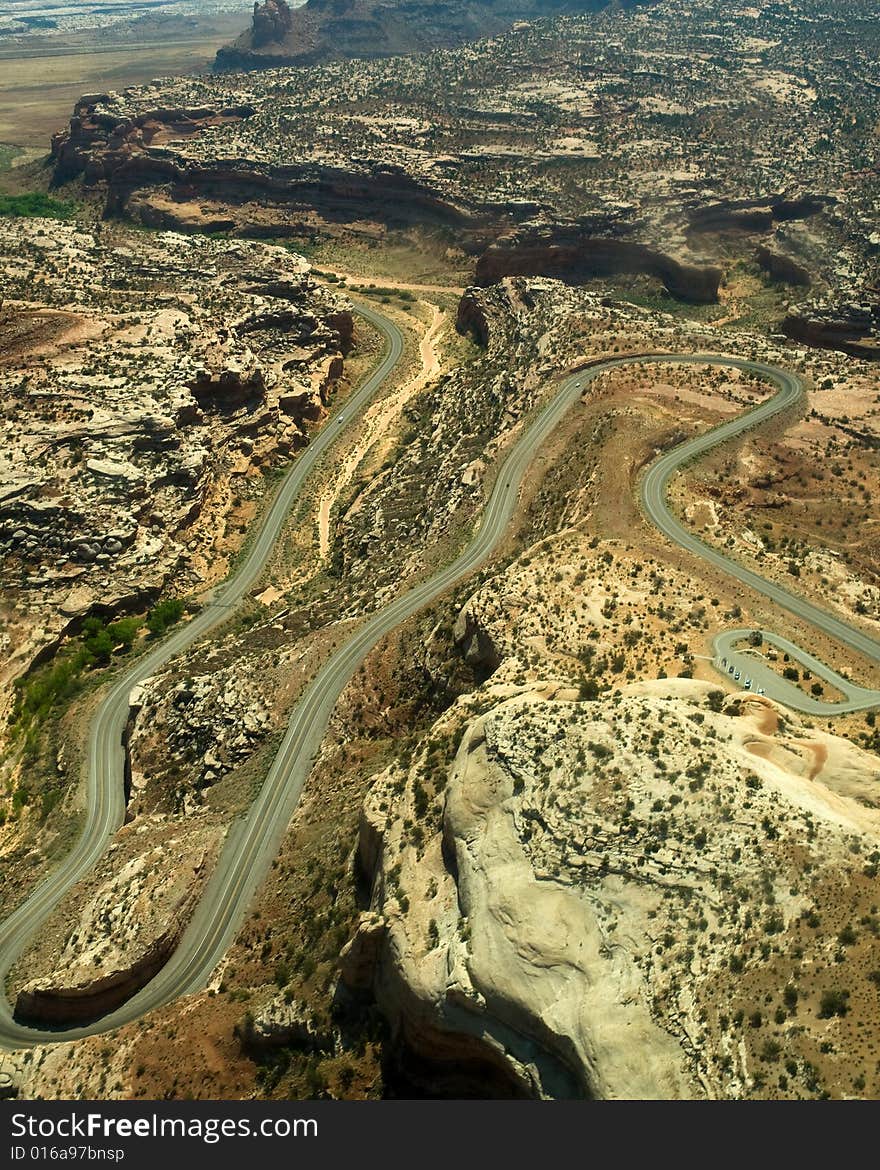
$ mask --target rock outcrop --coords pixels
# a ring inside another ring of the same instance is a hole
[[[468,0],[464,3],[451,3],[447,0],[313,0],[291,11],[284,0],[266,0],[254,4],[252,27],[235,42],[218,50],[214,68],[220,71],[309,65],[338,58],[371,58],[409,54],[458,45],[465,42],[502,33],[518,20],[569,12],[593,12],[608,6],[610,0]],[[624,0],[626,7],[654,0]]]
[[[250,116],[254,110],[248,105],[217,109],[207,107],[181,108],[158,107],[134,113],[120,109],[113,94],[85,94],[76,104],[67,129],[52,136],[51,151],[54,183],[62,184],[82,174],[87,183],[94,183],[108,176],[138,149],[160,145],[169,138],[186,138],[208,127],[241,120]]]
[[[247,159],[196,160],[165,143],[184,140],[205,130],[252,116],[253,108],[131,109],[115,95],[84,96],[77,104],[68,129],[52,137],[53,182],[60,185],[78,177],[89,187],[101,185],[106,191],[105,217],[128,215],[153,228],[191,232],[227,232],[247,238],[282,235],[292,227],[299,230],[316,212],[329,223],[371,221],[399,225],[432,223],[472,230],[489,221],[482,210],[455,202],[421,178],[390,161],[351,163],[347,168],[317,162],[283,165],[262,165]]]
[[[101,865],[106,875],[84,893],[80,909],[73,921],[56,919],[64,937],[51,976],[34,977],[16,988],[15,1013],[18,1019],[51,1024],[66,1024],[93,1020],[120,1006],[162,969],[175,948],[197,902],[211,868],[221,834],[216,829],[196,828],[194,832],[173,833],[157,819],[151,827],[163,843],[144,852],[133,851],[139,835],[129,831]],[[128,852],[131,856],[113,873],[113,864]]]
[[[245,507],[260,466],[288,457],[308,441],[308,430],[322,418],[353,338],[353,317],[344,299],[314,283],[305,261],[282,248],[261,244],[159,234],[130,239],[117,227],[113,246],[105,246],[100,232],[48,221],[5,219],[0,224],[0,245],[18,260],[3,275],[4,312],[0,325],[0,364],[8,390],[7,421],[19,436],[0,456],[0,580],[3,590],[26,594],[28,615],[12,620],[9,664],[17,673],[46,661],[93,616],[107,620],[146,609],[172,579],[181,592],[196,591],[208,570],[199,558],[202,532],[211,544],[222,539],[234,497]],[[51,307],[35,311],[32,301],[37,284]]]
[[[723,232],[732,231],[752,233],[770,231],[779,224],[815,217],[838,202],[834,197],[811,193],[795,195],[781,193],[763,198],[747,198],[720,200],[716,202],[700,202],[691,206],[688,210],[690,230],[697,233]]]
[[[0,1060],[0,1100],[16,1099],[19,1092],[19,1070],[12,1061]]]
[[[15,1019],[37,1024],[64,1025],[92,1021],[116,1009],[144,986],[160,971],[174,950],[193,906],[184,904],[168,931],[159,937],[129,966],[118,969],[100,977],[73,984],[61,984],[49,981],[35,981],[22,988],[16,998]]]
[[[332,1031],[324,1029],[318,1024],[313,1013],[306,1005],[279,994],[272,999],[255,1014],[248,1014],[236,1030],[243,1048],[255,1052],[275,1048],[292,1046],[317,1051],[329,1051],[333,1049],[335,1040]]]
[[[809,287],[812,283],[812,278],[809,270],[795,259],[771,247],[760,245],[756,251],[756,259],[760,267],[774,280],[801,287]]]
[[[805,731],[762,700],[731,700],[722,711],[711,698],[711,685],[680,680],[632,685],[597,702],[578,702],[559,684],[490,687],[479,699],[484,714],[451,714],[432,730],[432,742],[458,743],[446,777],[438,777],[418,754],[405,774],[394,767],[376,783],[362,821],[360,864],[372,881],[372,910],[342,960],[342,979],[364,986],[366,958],[374,955],[373,992],[392,1029],[395,1059],[405,1083],[463,1095],[624,1098],[720,1096],[749,1077],[746,1053],[720,1061],[730,1042],[706,1026],[706,1007],[725,1012],[724,994],[717,989],[734,948],[744,946],[751,923],[762,938],[765,919],[777,933],[793,927],[806,904],[796,849],[808,828],[812,855],[831,871],[847,863],[851,842],[873,849],[880,821],[834,789],[849,791],[858,772],[869,789],[876,759],[828,733]],[[718,798],[728,810],[720,819],[709,811]]]
[[[129,696],[130,711],[125,742],[127,771],[129,778],[129,817],[137,816],[159,803],[191,812],[204,802],[204,793],[251,756],[273,726],[270,710],[259,689],[259,682],[240,660],[232,666],[215,666],[209,674],[188,674],[184,680],[166,672],[144,680]],[[188,783],[182,782],[182,774],[189,777]]]
[[[203,410],[227,412],[233,412],[245,407],[253,408],[266,400],[266,385],[262,370],[255,366],[250,369],[225,368],[216,371],[200,369],[190,386],[193,396]]]
[[[528,223],[496,240],[478,260],[475,276],[476,284],[489,285],[508,275],[546,275],[574,281],[588,277],[643,273],[660,279],[671,294],[681,299],[698,303],[715,303],[723,270],[718,266],[682,259],[635,239],[632,228],[618,223],[604,234],[594,234],[592,223]]]
[[[873,360],[880,360],[880,300],[866,300],[860,303],[850,302],[812,301],[800,306],[785,317],[781,325],[781,331],[794,340],[811,345],[839,350],[857,357]]]
[[[259,50],[268,45],[277,45],[284,41],[292,26],[292,12],[285,0],[265,0],[262,4],[255,0],[252,21],[251,42],[254,49]]]
[[[481,346],[485,347],[489,344],[491,315],[488,311],[481,296],[481,290],[474,288],[469,288],[459,300],[456,319],[456,328],[459,333],[471,335]]]

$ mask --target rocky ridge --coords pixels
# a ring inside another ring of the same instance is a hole
[[[623,279],[640,272],[675,296],[711,304],[720,285],[753,271],[779,286],[788,331],[811,344],[857,346],[868,356],[876,343],[876,216],[871,183],[874,142],[864,131],[877,100],[876,56],[866,49],[877,29],[854,0],[826,22],[768,5],[755,10],[704,0],[684,13],[682,0],[665,0],[647,9],[529,24],[488,42],[422,56],[161,83],[84,99],[53,148],[57,182],[77,177],[106,189],[106,213],[189,231],[207,227],[242,235],[355,236],[372,241],[415,226],[450,236],[474,259],[479,281],[514,273]],[[843,91],[863,112],[849,121],[835,114]],[[841,70],[840,44],[847,44],[845,77]]]
[[[345,0],[343,4],[312,0],[292,10],[284,0],[265,0],[254,4],[252,27],[232,44],[218,50],[214,67],[220,71],[311,65],[327,59],[387,57],[433,50],[503,33],[517,20],[546,17],[561,12],[594,11],[606,6],[607,0],[472,0],[454,5],[444,0],[391,0]],[[625,0],[626,4],[647,3],[652,0]]]
[[[723,273],[719,266],[697,263],[648,246],[633,239],[633,225],[614,225],[618,230],[611,232],[609,223],[597,223],[594,216],[582,224],[523,224],[515,231],[499,238],[480,257],[475,270],[475,283],[486,286],[496,283],[501,277],[514,274],[564,277],[575,281],[590,277],[642,273],[656,277],[673,297],[699,303],[716,303]],[[604,226],[605,234],[599,234]]]
[[[224,569],[219,541],[231,538],[262,487],[259,471],[288,458],[308,440],[309,427],[321,418],[352,338],[352,317],[343,299],[314,285],[305,262],[281,248],[159,234],[132,240],[51,222],[3,220],[0,230],[6,254],[17,256],[0,275],[4,302],[0,319],[6,424],[18,440],[0,458],[0,549],[3,586],[17,598],[18,615],[9,618],[9,669],[17,674],[50,653],[92,613],[106,618],[142,610],[172,582],[177,595],[196,590]]]
[[[16,1017],[51,1024],[94,1020],[127,1000],[162,968],[175,948],[210,874],[224,832],[219,823],[206,818],[178,827],[154,815],[121,832],[96,870],[73,895],[79,910],[71,920],[66,909],[49,920],[39,944],[41,954],[52,953],[51,975],[32,977],[22,983],[20,974],[13,974]],[[33,962],[26,958],[17,971],[33,970]]]
[[[752,970],[763,962],[754,942],[770,934],[777,954],[813,905],[812,893],[830,874],[862,872],[861,854],[877,855],[878,817],[836,789],[860,773],[865,794],[877,788],[877,760],[828,733],[810,733],[766,703],[734,700],[714,711],[710,685],[679,681],[626,686],[614,697],[582,703],[561,684],[492,685],[432,730],[432,741],[458,745],[448,766],[426,750],[402,774],[394,768],[378,782],[364,811],[359,858],[372,883],[372,908],[349,952],[371,952],[373,992],[392,1024],[403,1066],[453,1094],[475,1090],[490,1077],[497,1095],[617,1097],[734,1096],[744,1092],[761,1064],[753,1044],[740,1042],[721,984],[742,961]],[[803,1008],[797,1022],[783,1011],[778,1034],[795,1037],[799,1023],[822,1036],[822,1026],[804,1019]],[[798,855],[805,840],[811,865]],[[690,746],[698,726],[699,748]]]

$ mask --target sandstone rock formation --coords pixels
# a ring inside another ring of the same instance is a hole
[[[219,50],[214,64],[217,70],[257,69],[291,65],[302,66],[330,59],[353,57],[381,57],[434,50],[501,33],[516,21],[564,12],[591,12],[607,6],[609,0],[469,0],[454,5],[446,0],[384,0],[309,0],[304,6],[291,11],[284,0],[266,0],[261,4],[255,2],[251,29],[232,44]],[[623,0],[627,6],[653,0]]]
[[[306,1006],[280,994],[264,1005],[256,1015],[248,1015],[238,1032],[241,1043],[248,1051],[258,1051],[280,1047],[296,1046],[312,1050],[333,1050],[334,1036],[318,1027],[313,1014]]]
[[[880,300],[866,300],[862,302],[837,302],[825,299],[808,302],[786,316],[781,325],[782,332],[795,340],[813,345],[837,349],[854,356],[874,360],[880,359]]]
[[[0,1063],[0,1099],[13,1099],[17,1097],[19,1089],[18,1082],[18,1070],[13,1062],[3,1059]]]
[[[254,49],[259,50],[270,44],[279,44],[284,40],[292,26],[292,12],[285,0],[266,0],[261,4],[255,0],[252,23],[251,41]]]
[[[53,222],[3,220],[0,230],[7,253],[18,258],[0,277],[5,304],[0,325],[0,362],[7,387],[7,421],[19,438],[0,455],[0,580],[29,604],[11,617],[9,665],[17,673],[52,657],[63,638],[78,633],[89,614],[107,618],[144,610],[172,577],[181,592],[198,587],[208,571],[202,563],[202,532],[210,545],[222,537],[235,496],[244,507],[260,466],[288,456],[308,440],[308,428],[321,418],[352,339],[353,319],[343,299],[314,285],[305,262],[277,246],[165,235],[132,239],[116,228],[114,239]],[[35,282],[39,283],[47,307],[34,309]],[[28,345],[22,350],[23,326],[30,328]]]
[[[246,103],[227,108],[165,109],[130,107],[116,95],[88,95],[78,102],[68,129],[52,138],[53,181],[58,185],[80,176],[87,186],[103,185],[106,190],[105,216],[128,214],[150,227],[191,232],[232,232],[243,237],[278,236],[305,226],[316,210],[328,220],[392,219],[402,225],[415,220],[467,227],[480,221],[479,213],[448,198],[428,182],[393,163],[330,165],[314,162],[262,166],[248,159],[227,159],[199,162],[165,144],[253,116],[253,107]],[[253,204],[261,205],[266,224],[262,225]]]
[[[222,666],[209,659],[210,673],[198,674],[190,671],[183,679],[169,671],[146,680],[130,694],[130,713],[125,740],[127,773],[129,778],[129,819],[150,811],[158,804],[190,812],[204,803],[205,792],[250,757],[272,728],[271,710],[251,669],[241,661]]]
[[[115,94],[85,94],[76,104],[67,129],[53,136],[51,146],[55,182],[59,185],[83,173],[89,184],[104,178],[140,148],[160,145],[169,138],[186,137],[210,126],[220,125],[225,121],[237,121],[252,115],[253,109],[247,105],[216,110],[208,107],[170,108],[159,106],[133,114],[120,109]]]
[[[777,250],[761,245],[756,252],[756,258],[759,265],[773,279],[797,286],[808,287],[812,284],[811,274],[805,266],[789,256]]]
[[[719,267],[681,259],[635,240],[624,225],[615,224],[613,234],[595,235],[586,224],[522,224],[516,231],[495,241],[478,260],[475,276],[476,284],[489,285],[506,275],[543,275],[575,280],[587,276],[612,276],[627,273],[646,273],[662,280],[671,294],[684,300],[709,304],[717,300],[722,271]]]
[[[515,272],[609,279],[640,300],[660,282],[675,296],[711,305],[718,297],[719,268],[737,296],[743,267],[758,258],[769,278],[792,283],[794,302],[806,283],[842,302],[863,303],[877,283],[876,217],[870,179],[870,141],[835,115],[837,94],[848,87],[868,126],[878,93],[871,41],[853,42],[845,14],[830,15],[820,31],[792,10],[760,9],[751,37],[741,37],[739,16],[719,17],[710,4],[702,17],[673,0],[644,13],[614,13],[518,23],[498,38],[432,55],[307,64],[316,46],[304,29],[348,24],[349,36],[381,53],[394,47],[377,28],[444,24],[446,6],[358,3],[363,25],[352,24],[352,8],[313,2],[293,12],[287,40],[305,67],[299,70],[213,76],[142,86],[85,99],[54,147],[57,182],[81,175],[88,186],[104,185],[107,216],[129,215],[151,226],[259,237],[357,236],[374,242],[403,229],[443,238],[480,261],[480,282]],[[355,48],[334,32],[329,55]],[[264,14],[271,25],[280,9],[269,5]],[[789,306],[775,304],[773,327]],[[846,41],[847,55],[832,48]]]
[[[832,197],[808,192],[794,195],[781,193],[763,198],[744,198],[694,203],[688,210],[689,225],[692,232],[698,233],[740,231],[749,233],[770,231],[777,224],[810,218],[821,214],[826,208],[833,207],[838,201]]]
[[[176,834],[156,819],[141,823],[138,833],[125,835],[101,864],[104,874],[89,878],[79,912],[74,921],[50,921],[44,945],[59,930],[58,950],[51,975],[32,978],[16,987],[15,1010],[17,1018],[52,1024],[84,1023],[105,1014],[128,999],[163,967],[186,926],[212,866],[222,832],[202,826]],[[162,842],[139,851],[137,837],[148,830]]]
[[[808,830],[823,872],[845,865],[851,839],[875,848],[880,823],[875,815],[835,790],[860,773],[864,787],[880,778],[873,758],[827,733],[809,733],[764,701],[732,702],[719,714],[707,706],[710,685],[678,680],[626,687],[620,697],[580,703],[557,684],[489,688],[482,701],[487,713],[447,719],[435,737],[465,725],[447,776],[438,776],[418,757],[402,780],[395,768],[377,782],[365,811],[360,860],[372,879],[373,907],[385,925],[373,976],[374,993],[393,1030],[405,1075],[456,1091],[508,1095],[638,1097],[713,1095],[748,1077],[747,1057],[701,1021],[747,918],[792,924],[810,900],[790,848]],[[735,1059],[725,1075],[714,1058],[728,1050]],[[763,886],[768,866],[777,867],[772,897]],[[730,811],[720,819],[709,811],[719,798]],[[691,731],[700,725],[699,748],[691,748]],[[825,763],[817,774],[814,762],[820,744]],[[362,927],[376,939],[375,917]]]

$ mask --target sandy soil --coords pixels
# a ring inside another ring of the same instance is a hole
[[[374,403],[366,413],[354,445],[347,451],[332,488],[320,498],[317,517],[320,557],[325,558],[330,550],[330,517],[332,509],[341,492],[351,479],[370,448],[375,447],[381,457],[393,441],[389,433],[390,425],[410,400],[441,372],[439,338],[447,322],[447,315],[435,305],[429,305],[431,317],[419,342],[419,368],[413,377],[390,394]],[[409,288],[417,287],[400,285]]]
[[[199,25],[190,37],[179,34],[170,40],[115,46],[111,43],[84,51],[82,46],[61,44],[54,48],[55,40],[47,41],[46,53],[17,58],[0,55],[0,142],[27,148],[30,154],[48,154],[51,135],[64,126],[76,101],[81,95],[143,83],[159,76],[195,74],[208,71],[215,51],[232,35],[237,35],[247,20],[246,14],[215,17]]]

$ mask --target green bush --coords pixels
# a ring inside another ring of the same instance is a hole
[[[114,648],[113,641],[107,629],[102,629],[84,641],[85,646],[97,663],[104,665],[108,664]]]
[[[579,697],[581,701],[594,701],[598,699],[600,692],[599,684],[594,678],[585,677],[580,680],[579,685]]]
[[[184,602],[178,599],[166,599],[157,603],[149,613],[146,620],[147,629],[155,636],[159,636],[170,627],[178,622],[184,613]]]
[[[13,719],[28,724],[47,715],[52,708],[77,694],[81,684],[80,675],[82,670],[94,660],[85,645],[81,645],[74,654],[59,661],[53,667],[48,667],[16,681],[17,694]]]
[[[114,648],[114,643],[102,620],[97,617],[88,617],[83,624],[82,640],[85,647],[93,660],[100,664],[107,664]]]
[[[10,195],[0,194],[0,216],[11,217],[24,217],[28,218],[43,217],[65,220],[72,218],[76,209],[74,204],[68,201],[60,201],[38,191],[19,195]]]
[[[59,802],[63,794],[60,789],[55,788],[42,792],[41,801],[41,817],[44,819],[49,815]]]
[[[83,674],[90,667],[108,665],[117,646],[127,650],[132,646],[143,621],[136,617],[122,618],[105,626],[103,619],[90,615],[84,620],[78,641],[73,641],[60,652],[54,663],[37,670],[16,681],[16,701],[12,720],[25,728],[47,716],[50,712],[75,696],[83,684]]]
[[[115,647],[120,645],[126,649],[131,647],[142,624],[142,619],[134,617],[129,617],[113,622],[108,626],[108,630]]]
[[[843,1017],[848,1012],[849,1008],[848,1004],[849,992],[837,990],[830,990],[823,993],[820,1003],[819,1018]]]

